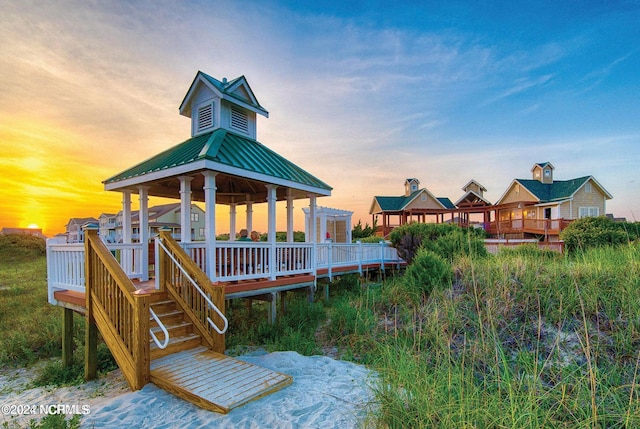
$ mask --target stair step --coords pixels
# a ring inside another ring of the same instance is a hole
[[[173,337],[179,337],[193,333],[193,327],[191,322],[181,320],[176,322],[170,323],[163,323],[165,327],[169,334],[170,342]],[[158,338],[161,339],[165,337],[160,326],[153,326],[151,329]]]
[[[174,300],[164,299],[151,304],[151,306],[150,306],[154,311],[157,314],[174,310],[178,307]]]
[[[152,360],[175,353],[193,348],[201,345],[201,339],[199,335],[193,333],[184,335],[171,337],[169,343],[165,349],[160,349],[151,339],[150,350],[150,358]]]
[[[154,291],[150,293],[150,297],[149,300],[152,305],[160,301],[164,301],[168,299],[168,295],[166,291],[160,291],[154,290]]]
[[[176,322],[183,321],[184,319],[184,311],[176,309],[172,310],[166,310],[163,312],[158,312],[154,307],[153,311],[157,314],[156,315],[165,326],[173,324]],[[154,318],[150,315],[150,326],[153,327],[157,326],[157,323]]]

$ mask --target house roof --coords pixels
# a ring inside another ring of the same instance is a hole
[[[105,186],[129,179],[139,177],[204,160],[213,162],[215,166],[220,166],[214,170],[224,170],[224,167],[241,170],[245,172],[266,176],[328,191],[332,189],[331,187],[257,141],[240,135],[224,129],[217,129],[210,132],[193,137],[122,172],[104,181]]]
[[[464,202],[471,203],[482,204],[486,206],[491,206],[490,202],[482,196],[475,192],[469,189],[455,204],[455,206],[458,206]]]
[[[587,176],[564,181],[555,181],[546,184],[537,180],[525,179],[516,179],[519,183],[535,196],[541,203],[560,201],[570,197],[591,178],[591,176]]]
[[[496,203],[496,205],[501,204],[502,200],[508,195],[510,191],[516,183],[521,185],[528,192],[538,199],[538,203],[549,203],[560,202],[569,199],[583,186],[590,180],[600,189],[607,199],[613,198],[611,194],[605,189],[591,176],[585,176],[583,177],[562,181],[556,180],[551,183],[543,183],[537,180],[527,179],[515,179],[501,198]]]
[[[374,196],[374,199],[378,204],[383,212],[388,212],[401,211],[421,193],[425,192],[431,195],[425,188],[413,192],[407,196]],[[455,205],[447,197],[432,197],[442,205],[442,208],[449,209],[454,209]]]

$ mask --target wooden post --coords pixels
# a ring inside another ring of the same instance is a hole
[[[85,317],[86,321],[85,338],[85,380],[92,380],[96,378],[97,374],[97,341],[98,333],[97,328],[93,314],[93,310],[91,294],[92,292],[91,286],[95,280],[91,261],[93,257],[91,242],[93,238],[97,236],[97,230],[85,230],[85,284],[86,308]]]
[[[145,386],[150,380],[150,352],[149,331],[150,327],[149,312],[149,293],[142,295],[135,295],[134,302],[134,322],[133,329],[134,343],[133,360],[134,360],[136,379],[132,390],[138,390]]]
[[[62,344],[62,363],[64,368],[68,368],[72,365],[73,355],[73,310],[64,307],[63,312]]]
[[[87,323],[85,335],[85,381],[94,380],[97,376],[97,327],[94,320],[87,317]]]

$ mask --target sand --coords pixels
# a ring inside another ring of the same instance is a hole
[[[151,384],[136,392],[131,392],[119,370],[113,371],[105,377],[79,386],[58,388],[26,388],[30,375],[30,370],[0,370],[0,405],[9,405],[15,409],[19,406],[28,406],[38,408],[35,414],[16,416],[0,414],[0,427],[4,421],[26,424],[32,418],[41,419],[40,407],[61,404],[70,406],[68,411],[83,414],[81,427],[94,428],[142,427],[149,428],[347,428],[362,427],[368,409],[374,397],[370,387],[376,375],[363,366],[322,356],[306,357],[294,352],[276,352],[268,354],[260,351],[239,357],[248,362],[291,375],[294,379],[293,384],[277,392],[251,402],[224,415],[204,410],[174,396]]]

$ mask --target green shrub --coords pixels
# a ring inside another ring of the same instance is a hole
[[[0,235],[0,262],[7,263],[7,262],[26,261],[35,259],[35,258],[46,255],[46,243],[44,238],[26,234],[9,234],[5,235]]]
[[[450,264],[439,255],[431,251],[424,249],[419,249],[411,264],[407,268],[403,278],[403,282],[414,297],[414,303],[417,304],[430,295],[432,291],[444,289],[451,286],[452,276],[452,269]]]
[[[565,243],[565,249],[569,252],[574,252],[577,250],[584,250],[595,247],[624,244],[638,239],[638,223],[634,224],[625,222],[615,222],[610,218],[603,216],[597,217],[589,217],[579,219],[573,222],[561,232],[560,237]]]

